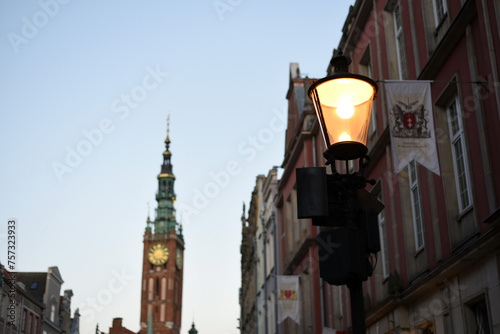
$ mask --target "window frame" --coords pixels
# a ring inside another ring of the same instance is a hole
[[[471,309],[474,316],[476,332],[480,334],[488,334],[492,333],[490,326],[490,316],[487,304],[485,298],[471,306]]]
[[[50,321],[53,323],[55,323],[55,319],[56,307],[54,303],[51,303],[50,312]]]
[[[403,17],[401,11],[401,7],[399,3],[397,3],[392,11],[394,24],[394,32],[395,38],[397,59],[399,76],[399,80],[403,80],[407,79],[407,72],[406,53],[404,41],[403,24],[402,19]],[[402,40],[400,42],[399,37],[402,37]],[[398,27],[398,20],[400,24]]]
[[[448,12],[446,0],[432,0],[433,8],[435,25],[436,29],[438,28],[447,16]],[[440,7],[442,9],[442,13],[443,14],[439,15],[440,10],[439,12]]]
[[[425,237],[423,219],[421,204],[421,200],[419,192],[420,191],[418,181],[418,168],[415,160],[412,160],[408,165],[408,177],[409,183],[411,204],[413,225],[414,233],[415,247],[415,251],[419,251],[425,247]]]
[[[371,113],[371,118],[370,120],[371,130],[370,134],[377,132],[376,112],[376,104],[374,103],[372,104]],[[373,79],[373,69],[371,61],[371,57],[369,61],[367,64],[366,64],[368,76],[369,78]]]
[[[377,218],[379,229],[380,240],[382,263],[382,270],[384,280],[390,276],[390,263],[388,247],[388,243],[387,226],[385,216],[385,208],[378,214]],[[381,202],[383,202],[382,194],[379,194],[378,199]]]
[[[457,95],[455,95],[446,106],[446,113],[450,138],[450,149],[451,149],[457,200],[459,214],[462,214],[472,207],[472,190],[470,176],[470,167],[468,161],[467,149],[465,143],[465,136],[461,113],[461,105]],[[457,158],[457,142],[461,142],[458,147],[461,151],[461,156]],[[456,122],[452,117],[451,112],[455,112]],[[464,187],[462,190],[462,182],[465,181]],[[454,126],[456,125],[457,129],[458,130],[454,131]],[[465,178],[465,180],[461,179],[462,174]],[[453,104],[455,107],[453,111],[452,110]],[[460,157],[461,161],[457,161]]]

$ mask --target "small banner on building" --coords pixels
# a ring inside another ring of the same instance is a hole
[[[322,333],[323,334],[346,334],[345,332],[339,331],[335,329],[331,329],[326,327],[324,327]]]
[[[415,160],[425,167],[438,175],[440,174],[435,137],[433,112],[430,85],[431,81],[395,81],[388,80],[384,81],[386,93],[390,127],[392,153],[395,173],[399,173],[410,161]]]
[[[300,301],[299,294],[299,276],[283,275],[277,275],[278,307],[278,323],[280,323],[288,317],[297,323],[300,323],[299,302]]]

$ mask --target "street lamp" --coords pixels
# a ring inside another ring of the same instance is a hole
[[[385,206],[364,189],[367,183],[375,184],[375,180],[367,180],[363,174],[363,168],[368,164],[367,147],[367,137],[370,120],[372,103],[378,90],[377,84],[371,79],[361,75],[349,73],[347,68],[351,61],[340,52],[331,60],[334,70],[334,74],[313,83],[307,92],[313,102],[327,148],[324,155],[332,170],[332,174],[327,174],[324,167],[297,168],[298,218],[312,218],[315,225],[328,227],[317,236],[320,273],[320,277],[331,285],[348,285],[350,292],[353,334],[365,334],[366,330],[365,326],[362,283],[372,274],[373,268],[368,260],[369,255],[380,250],[377,215]],[[340,174],[335,169],[335,160],[352,160],[359,159],[359,172]]]
[[[339,51],[339,55],[333,58],[331,62],[335,70],[334,74],[313,83],[308,92],[309,96],[313,102],[327,148],[324,156],[329,160],[350,160],[363,157],[367,152],[366,144],[372,104],[378,89],[377,84],[370,78],[360,75],[348,73],[347,67],[352,61],[343,55],[342,51]]]

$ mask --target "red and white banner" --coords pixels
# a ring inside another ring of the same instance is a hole
[[[431,81],[396,81],[384,80],[389,118],[389,123],[391,138],[391,147],[395,173],[399,173],[410,161],[415,160],[425,167],[438,175],[440,174],[438,157],[437,153],[435,137],[433,112],[430,85]]]
[[[278,323],[280,323],[288,317],[297,323],[300,323],[300,311],[299,276],[286,275],[277,275],[278,307]]]

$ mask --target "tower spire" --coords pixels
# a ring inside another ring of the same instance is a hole
[[[175,199],[174,187],[175,177],[173,173],[173,167],[171,161],[171,157],[172,155],[169,149],[170,143],[170,114],[167,118],[167,133],[165,141],[166,148],[163,154],[163,163],[161,167],[161,171],[158,177],[158,190],[156,198],[158,204],[157,211],[157,215],[155,219],[155,234],[168,233],[171,231],[175,231],[177,223],[176,221],[174,205]]]

